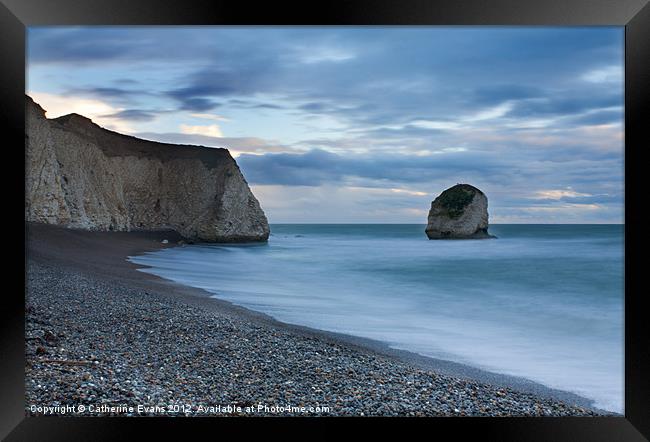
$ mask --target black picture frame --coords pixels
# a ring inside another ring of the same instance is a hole
[[[644,224],[641,213],[643,205],[643,150],[649,145],[644,116],[649,115],[650,7],[647,0],[445,0],[357,0],[291,3],[205,0],[0,0],[0,121],[3,127],[5,170],[3,174],[5,194],[14,196],[10,211],[10,237],[17,241],[16,249],[25,252],[25,223],[17,215],[24,207],[24,155],[18,148],[24,141],[24,114],[26,27],[42,25],[161,25],[176,24],[199,25],[520,25],[625,26],[625,383],[625,416],[588,418],[463,418],[365,419],[361,424],[381,429],[387,421],[406,423],[430,434],[434,431],[453,431],[454,439],[471,434],[490,440],[547,440],[632,441],[650,439],[650,351],[649,332],[643,302],[646,291],[636,285],[643,271]],[[188,424],[208,427],[213,432],[252,418],[221,419],[216,430],[212,419],[130,418],[68,418],[26,417],[24,407],[24,298],[19,294],[25,278],[16,288],[4,290],[1,327],[0,436],[9,440],[101,440],[127,436],[137,426],[162,428],[188,436]],[[332,423],[332,418],[299,418],[304,423],[318,427],[320,434]],[[14,259],[7,278],[19,280],[20,270],[25,271],[26,258],[22,261]],[[270,419],[275,425],[283,419]]]

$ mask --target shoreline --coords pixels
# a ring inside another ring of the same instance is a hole
[[[207,297],[206,302],[200,302],[203,307],[209,309],[227,309],[254,321],[262,321],[266,324],[306,336],[322,338],[335,343],[345,345],[359,351],[371,352],[386,357],[410,364],[424,370],[432,370],[447,375],[478,382],[488,383],[496,387],[509,388],[547,398],[571,402],[583,407],[592,409],[599,412],[615,413],[592,406],[595,401],[569,391],[555,389],[524,377],[514,376],[486,370],[463,363],[423,355],[409,350],[394,348],[384,341],[337,332],[330,331],[281,321],[265,313],[250,309],[227,300],[220,299],[218,295],[199,288],[184,285],[162,277],[148,273],[142,272],[155,277],[161,279],[163,284],[168,284],[199,291],[196,296]],[[135,264],[138,268],[136,271],[150,266]]]
[[[30,223],[28,227],[27,239],[28,275],[31,267],[37,273],[47,266],[53,267],[55,272],[69,272],[125,286],[132,290],[141,291],[158,299],[164,299],[245,324],[254,328],[283,335],[283,339],[307,340],[333,348],[340,348],[350,359],[350,364],[355,365],[354,357],[364,360],[379,360],[390,371],[392,365],[407,366],[418,372],[434,373],[440,377],[452,378],[453,382],[481,384],[481,388],[490,388],[496,391],[506,391],[505,395],[514,394],[538,398],[543,402],[563,401],[567,407],[576,406],[575,414],[600,415],[618,415],[614,413],[593,408],[593,401],[570,392],[552,389],[527,379],[490,372],[455,362],[427,357],[405,350],[394,349],[384,342],[284,323],[262,313],[216,298],[214,294],[201,289],[181,285],[166,279],[138,270],[147,267],[128,262],[127,257],[176,246],[181,236],[171,231],[151,232],[91,232]],[[550,411],[534,411],[528,407],[524,413],[513,412],[513,415],[557,415]],[[492,415],[489,405],[488,410],[466,414],[473,415]],[[28,351],[28,362],[38,363],[38,355],[31,359]],[[410,414],[388,410],[385,414]],[[347,410],[341,414],[355,414],[353,410]],[[450,414],[462,412],[452,408]],[[168,244],[162,244],[162,239],[168,239]],[[432,414],[445,415],[444,411]]]

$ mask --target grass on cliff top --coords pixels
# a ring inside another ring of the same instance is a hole
[[[474,188],[470,186],[460,184],[462,185],[457,185],[443,192],[438,198],[440,205],[447,210],[448,215],[452,218],[458,218],[464,213],[464,209],[472,202],[475,192]]]

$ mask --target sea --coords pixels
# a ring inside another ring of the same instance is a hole
[[[208,290],[213,296],[269,315],[283,322],[382,341],[394,348],[406,350],[426,356],[458,362],[489,371],[526,378],[553,388],[572,392],[594,401],[594,407],[624,413],[624,225],[490,225],[490,231],[497,239],[471,240],[428,240],[421,224],[272,224],[268,244],[198,244],[160,250],[129,258],[132,262],[149,267],[139,269],[179,283]]]

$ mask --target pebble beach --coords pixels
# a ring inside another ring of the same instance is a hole
[[[309,416],[592,416],[608,414],[582,404],[432,370],[356,345],[349,344],[324,334],[301,332],[240,308],[213,301],[198,290],[185,287],[136,271],[137,266],[126,261],[127,256],[177,244],[179,239],[168,233],[83,232],[30,224],[28,239],[26,314],[26,413],[33,415],[137,415],[220,416],[228,415]]]

